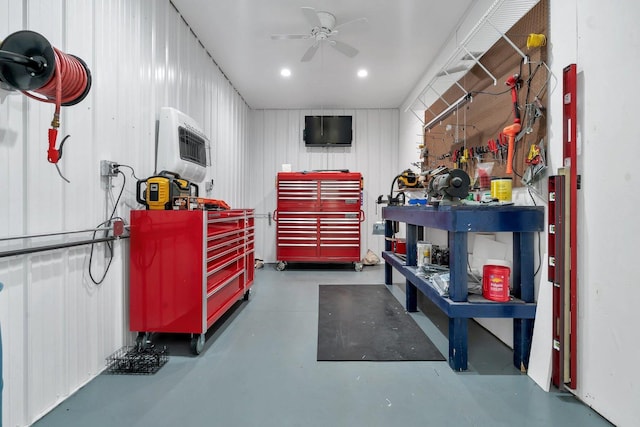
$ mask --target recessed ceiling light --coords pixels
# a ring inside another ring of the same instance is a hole
[[[281,76],[286,77],[292,76],[291,75],[291,70],[287,68],[282,68],[280,72]]]
[[[368,71],[365,69],[359,69],[357,73],[358,77],[363,78],[368,76]]]

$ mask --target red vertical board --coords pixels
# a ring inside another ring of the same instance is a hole
[[[563,157],[565,166],[570,166],[570,189],[569,193],[570,213],[570,228],[569,232],[570,240],[570,318],[571,323],[570,350],[570,387],[575,389],[577,384],[577,275],[577,195],[578,186],[577,143],[577,64],[571,64],[563,69]]]
[[[552,323],[553,331],[552,382],[556,387],[562,389],[565,376],[565,369],[564,364],[565,354],[568,350],[566,343],[565,328],[565,291],[567,284],[565,280],[565,244],[566,229],[565,206],[566,202],[565,181],[565,175],[550,176],[550,186],[554,187],[553,196],[553,207],[554,215],[549,217],[555,228],[555,232],[553,241],[554,263],[553,298]]]
[[[556,199],[555,187],[556,188],[555,176],[550,176],[548,183],[548,239],[547,243],[548,261],[548,282],[555,282],[555,257],[556,253],[555,250],[556,228],[555,221]]]

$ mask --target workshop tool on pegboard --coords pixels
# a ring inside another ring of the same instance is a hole
[[[527,166],[521,180],[526,185],[531,185],[544,177],[547,169],[546,162],[546,153],[544,147],[544,140],[542,139],[538,144],[532,143],[526,158],[525,162]]]
[[[515,147],[515,139],[521,129],[521,120],[518,105],[518,90],[522,82],[518,74],[514,74],[505,82],[511,89],[511,95],[514,112],[514,120],[513,124],[508,126],[503,129],[503,133],[508,137],[508,149],[506,171],[507,174],[513,174],[513,158]]]
[[[75,105],[84,99],[89,92],[91,85],[91,74],[85,62],[81,59],[73,55],[67,54],[52,46],[46,38],[38,33],[26,30],[13,33],[6,37],[0,44],[0,78],[3,88],[20,91],[27,96],[38,101],[55,104],[55,109],[48,135],[48,141],[47,160],[55,165],[60,175],[65,181],[69,182],[61,173],[57,163],[62,157],[64,143],[69,136],[65,137],[56,149],[56,143],[60,121],[60,107]]]

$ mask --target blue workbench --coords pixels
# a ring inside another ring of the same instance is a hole
[[[417,311],[417,289],[434,302],[449,318],[449,365],[457,371],[467,370],[467,359],[468,318],[513,318],[514,365],[521,370],[527,370],[536,308],[534,297],[534,233],[544,230],[544,208],[532,206],[482,206],[455,205],[451,206],[390,206],[382,208],[382,214],[385,221],[385,250],[382,255],[385,262],[385,284],[392,285],[392,269],[397,269],[406,279],[406,311]],[[512,300],[508,302],[494,302],[478,298],[472,301],[468,300],[467,281],[467,235],[471,232],[511,232],[513,236]],[[440,229],[448,232],[450,280],[448,296],[442,296],[425,278],[420,276],[416,264],[416,247],[419,227]],[[406,223],[406,261],[391,251],[391,238],[393,234],[393,222]]]

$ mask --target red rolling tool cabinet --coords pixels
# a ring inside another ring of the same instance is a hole
[[[137,210],[131,212],[130,241],[129,305],[130,331],[138,332],[137,345],[146,345],[152,332],[191,333],[191,350],[198,355],[203,349],[206,330],[240,299],[248,299],[250,287],[254,279],[254,210],[234,210],[216,211],[194,210]]]
[[[353,262],[357,272],[362,270],[360,241],[361,237],[361,223],[364,219],[364,213],[361,209],[363,184],[360,172],[332,171],[315,171],[313,172],[279,172],[277,176],[277,209],[275,213],[277,228],[276,246],[277,270],[284,270],[287,262],[320,262],[324,263],[343,262]]]

